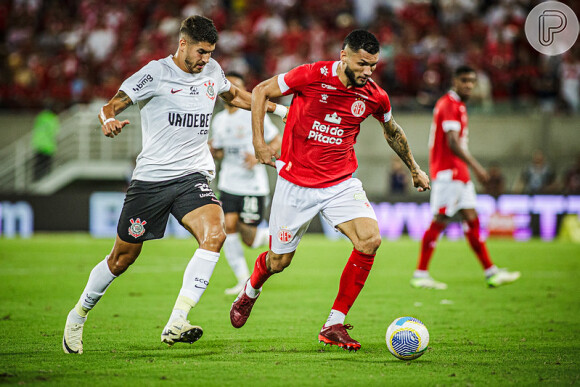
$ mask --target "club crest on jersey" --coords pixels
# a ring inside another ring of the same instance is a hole
[[[336,112],[333,112],[331,116],[331,114],[326,114],[324,121],[325,121],[336,124],[340,124],[342,119],[341,116],[340,118]]]
[[[357,100],[352,104],[351,109],[352,114],[356,117],[359,117],[363,115],[366,109],[366,107],[365,103],[361,100]]]
[[[324,67],[320,68],[320,71],[322,75],[327,76],[328,74],[328,69],[325,65]]]
[[[282,228],[278,231],[277,236],[279,241],[284,244],[288,243],[292,240],[293,236],[291,232],[288,230],[284,228]]]
[[[135,219],[137,220],[131,219],[130,220],[131,225],[128,230],[129,234],[135,238],[137,238],[141,236],[145,233],[145,230],[144,225],[148,223],[145,221],[141,221],[140,218]]]
[[[214,88],[214,84],[215,85],[212,81],[208,81],[203,85],[207,87],[206,94],[209,99],[214,100],[216,95]]]

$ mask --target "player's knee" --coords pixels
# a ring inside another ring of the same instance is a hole
[[[370,237],[359,241],[355,247],[355,249],[365,254],[375,254],[381,244],[382,240],[380,234],[375,234]]]
[[[223,228],[215,228],[206,233],[200,245],[201,248],[212,251],[220,251],[220,250],[224,243],[226,238],[226,234]]]
[[[280,256],[270,256],[269,259],[269,264],[270,268],[269,268],[272,273],[278,273],[282,272],[285,268],[289,266],[292,260],[282,255]]]
[[[113,275],[118,276],[125,272],[129,267],[131,265],[136,261],[137,257],[132,254],[128,253],[112,253],[109,257],[107,262],[110,270]]]

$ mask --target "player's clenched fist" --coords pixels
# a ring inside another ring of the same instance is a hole
[[[112,138],[121,133],[123,126],[130,124],[129,120],[120,121],[114,118],[107,118],[102,124],[101,128],[105,136]]]
[[[412,173],[412,175],[414,187],[416,187],[418,192],[422,192],[430,189],[430,183],[429,178],[425,172],[419,169],[416,173]]]

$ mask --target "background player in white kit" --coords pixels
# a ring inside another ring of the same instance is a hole
[[[82,333],[88,312],[95,306],[113,280],[122,273],[138,258],[144,241],[163,237],[170,212],[195,238],[200,244],[185,270],[182,287],[168,322],[161,335],[161,340],[169,345],[179,342],[192,343],[200,338],[203,332],[200,327],[191,325],[187,319],[188,313],[199,300],[206,288],[218,259],[220,249],[225,239],[224,218],[221,206],[208,184],[215,174],[215,167],[207,142],[212,113],[218,95],[233,105],[246,109],[251,107],[251,94],[234,86],[226,79],[220,65],[210,57],[218,39],[217,30],[211,20],[201,16],[193,16],[184,20],[181,25],[177,53],[160,60],[154,60],[123,82],[118,92],[101,110],[99,117],[104,135],[115,138],[129,121],[119,121],[116,116],[132,104],[138,103],[141,113],[143,138],[142,146],[120,216],[115,243],[110,254],[93,269],[77,304],[68,314],[63,337],[63,348],[66,353],[83,353]],[[275,111],[276,105],[268,102],[268,111]],[[280,107],[277,112],[285,114],[286,108]]]
[[[224,254],[237,279],[237,284],[233,287],[225,290],[225,294],[233,295],[239,293],[243,288],[250,274],[244,254],[242,243],[254,248],[265,245],[269,242],[269,232],[267,227],[257,227],[262,220],[267,197],[270,191],[266,167],[257,161],[252,143],[251,113],[226,102],[224,110],[214,116],[211,127],[211,145],[214,158],[222,160],[218,177],[218,187],[225,217],[226,238],[223,248]],[[279,149],[281,140],[278,130],[269,117],[264,116],[264,134],[266,142],[275,149]],[[240,89],[245,90],[243,75],[235,72],[227,72],[226,78]]]

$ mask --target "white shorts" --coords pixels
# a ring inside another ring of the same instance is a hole
[[[442,173],[439,173],[432,183],[432,189],[430,199],[431,210],[434,215],[441,214],[451,217],[457,213],[460,209],[473,209],[477,207],[476,194],[473,183],[470,181],[466,183],[458,180],[452,180],[446,176],[440,177]]]
[[[303,235],[307,229],[312,219],[320,212],[325,220],[333,227],[356,218],[371,218],[376,220],[376,216],[359,179],[351,178],[334,186],[323,188],[307,188],[296,185],[278,176],[275,190],[273,195],[269,227],[271,238],[271,249],[274,253],[281,254],[295,251]]]

